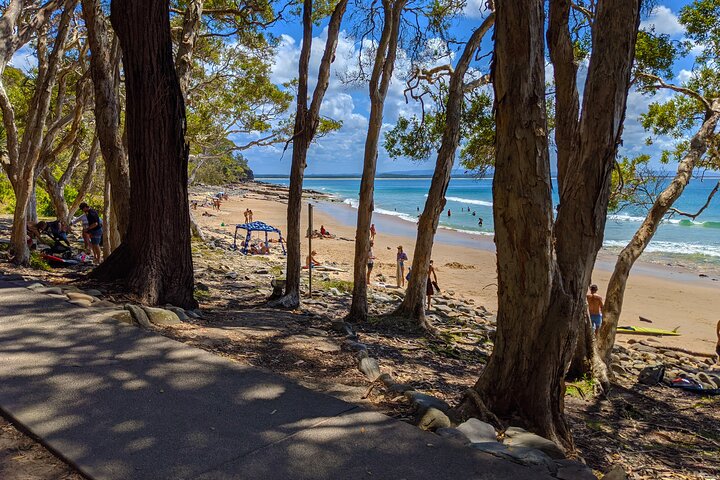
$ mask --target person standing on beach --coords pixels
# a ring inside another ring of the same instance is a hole
[[[89,207],[87,203],[83,202],[79,206],[86,216],[88,224],[83,233],[89,236],[91,250],[93,257],[93,263],[96,265],[100,264],[101,258],[101,251],[100,247],[102,243],[102,238],[103,232],[101,220],[97,211]]]
[[[602,324],[602,318],[603,300],[601,296],[597,294],[598,289],[597,285],[594,284],[590,286],[590,292],[587,296],[588,309],[592,324],[595,335]]]
[[[248,209],[249,222],[252,223],[253,221],[253,211],[250,209]]]
[[[403,250],[403,246],[398,246],[397,249],[398,250],[397,255],[397,267],[396,271],[397,281],[397,287],[404,287],[405,283],[404,262],[408,260],[408,256]]]
[[[429,311],[431,308],[431,300],[434,293],[434,289],[438,282],[436,273],[433,264],[433,260],[430,260],[430,263],[427,275],[426,291],[427,299],[427,310]]]
[[[376,234],[376,231],[374,223],[372,223],[370,229],[370,236],[371,242],[374,242]]]
[[[370,284],[371,273],[374,267],[374,262],[375,258],[373,250],[374,244],[374,243],[371,239],[368,253],[367,274],[367,285],[371,285]]]
[[[246,208],[245,212],[244,210],[244,217],[245,223],[249,223],[249,209]]]
[[[717,356],[716,363],[718,365],[720,365],[720,319],[717,324],[716,331],[717,339],[716,348],[716,352]]]

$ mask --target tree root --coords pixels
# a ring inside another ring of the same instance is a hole
[[[506,426],[493,412],[489,410],[480,396],[474,389],[470,388],[465,391],[465,398],[470,400],[475,410],[478,414],[477,418],[494,425],[501,430],[505,430]]]

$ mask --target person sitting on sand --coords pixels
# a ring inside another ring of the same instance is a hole
[[[317,252],[313,250],[310,255],[307,256],[306,261],[306,268],[310,269],[311,268],[321,265],[322,263],[315,259],[315,255],[317,255]]]
[[[431,310],[431,300],[434,293],[435,286],[438,282],[436,272],[433,265],[433,260],[430,260],[430,263],[427,275],[426,291],[427,301],[427,310]]]
[[[397,249],[398,250],[397,255],[397,270],[396,274],[397,278],[397,287],[404,287],[405,285],[404,263],[408,260],[408,256],[403,250],[403,246],[398,246]]]
[[[321,225],[320,234],[320,238],[331,238],[332,236],[329,231],[325,229],[324,225]]]
[[[590,287],[590,292],[587,296],[588,309],[592,324],[594,333],[597,334],[598,329],[602,326],[602,318],[603,300],[601,296],[597,294],[598,286],[593,283]]]
[[[367,274],[366,279],[367,277],[367,285],[371,285],[370,284],[371,273],[374,267],[374,262],[375,258],[373,250],[374,245],[374,241],[370,241],[369,249],[368,253]]]

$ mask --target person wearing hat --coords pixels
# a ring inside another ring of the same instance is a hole
[[[87,227],[83,230],[83,234],[87,234],[89,237],[91,250],[93,257],[93,264],[98,265],[101,259],[101,250],[103,230],[102,229],[102,222],[97,211],[89,207],[87,203],[83,202],[79,206],[86,216],[87,222]]]
[[[408,260],[408,256],[403,250],[403,246],[398,246],[397,249],[397,269],[396,267],[397,285],[399,287],[404,287],[405,283],[404,262]]]

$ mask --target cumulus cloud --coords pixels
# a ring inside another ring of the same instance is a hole
[[[685,28],[680,24],[677,16],[667,6],[659,5],[653,8],[648,18],[641,22],[640,28],[644,30],[649,30],[654,29],[655,33],[666,34],[673,36],[685,34]]]

